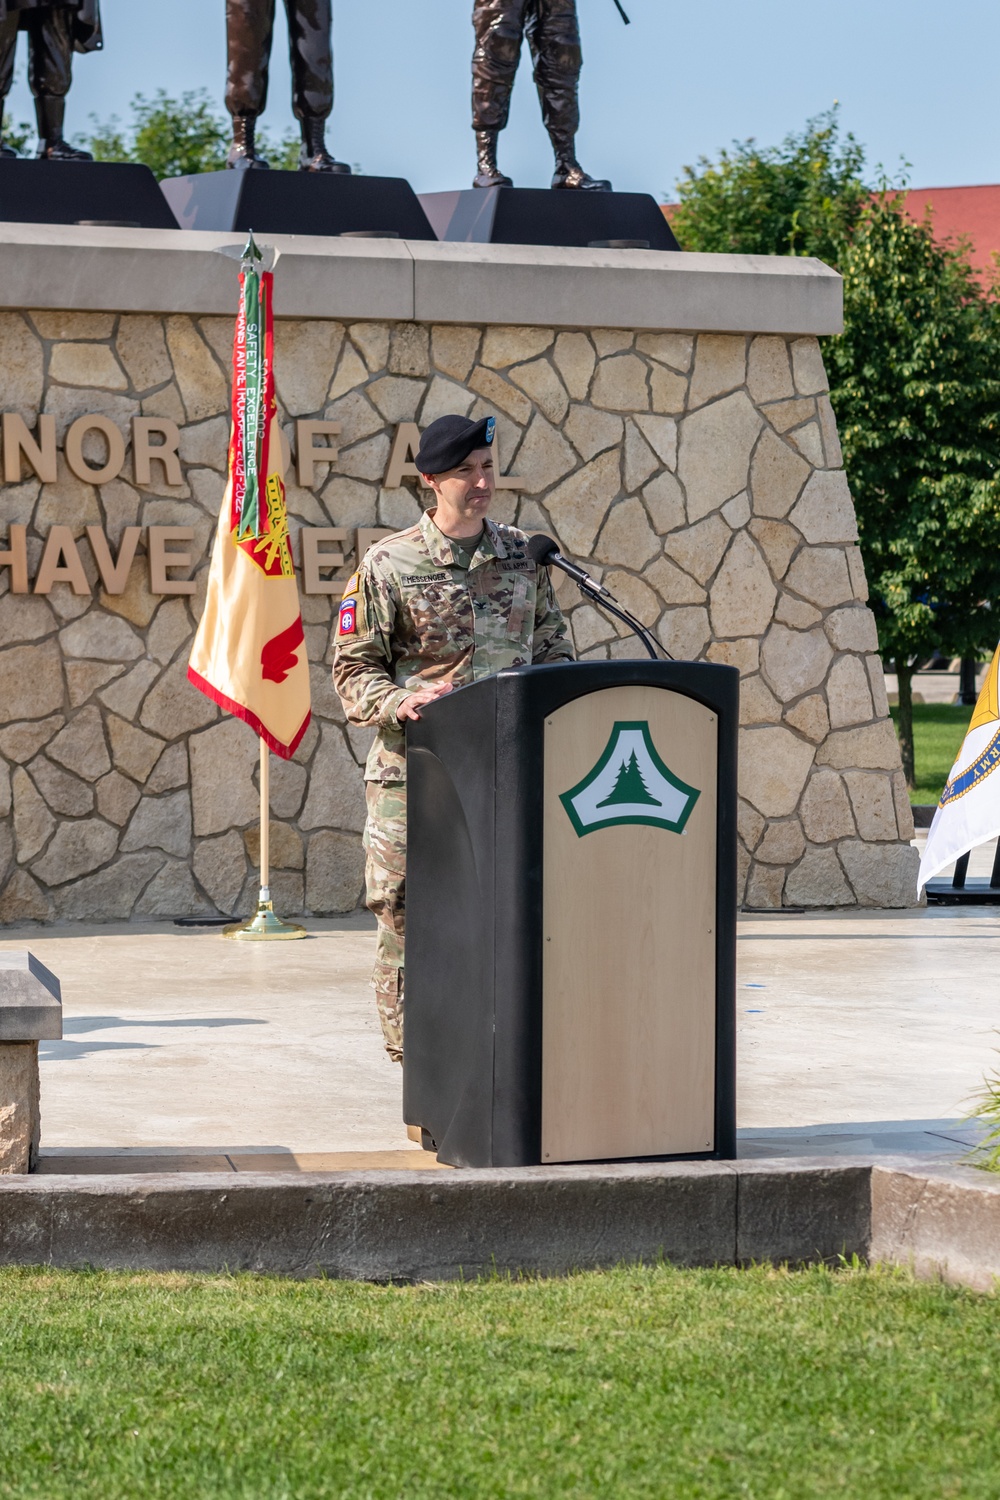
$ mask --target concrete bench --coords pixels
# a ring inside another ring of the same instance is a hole
[[[29,1173],[36,1165],[40,1134],[40,1099],[38,1057],[38,1041],[62,1039],[62,1000],[59,980],[27,950],[0,951],[0,1174]]]

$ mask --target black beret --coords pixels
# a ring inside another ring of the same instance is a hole
[[[420,473],[431,475],[444,473],[460,465],[474,450],[493,445],[496,424],[493,416],[474,421],[459,415],[449,415],[438,418],[424,431],[415,462]]]

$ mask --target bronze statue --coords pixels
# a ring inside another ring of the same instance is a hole
[[[498,134],[507,126],[510,99],[524,38],[528,39],[543,119],[555,152],[556,167],[551,186],[556,189],[610,191],[610,182],[589,177],[575,157],[575,139],[579,126],[578,84],[583,59],[575,0],[475,0],[473,19],[476,41],[473,62],[473,127],[477,140],[478,172],[473,186],[483,188],[513,185],[497,166]]]
[[[325,124],[333,108],[332,0],[284,0],[288,23],[294,114],[301,124],[302,144],[299,163],[300,171],[350,174],[350,166],[335,160],[325,148]],[[226,0],[228,59],[226,105],[232,117],[234,140],[226,161],[229,168],[267,168],[270,164],[258,153],[255,143],[255,122],[266,106],[269,67],[276,0]]]
[[[84,53],[99,50],[103,45],[98,0],[0,0],[0,157],[13,158],[18,154],[2,141],[2,111],[12,83],[16,44],[19,31],[27,32],[29,51],[28,79],[35,105],[39,141],[37,157],[57,161],[91,161],[91,153],[71,147],[64,138],[65,99],[72,82],[72,52]]]

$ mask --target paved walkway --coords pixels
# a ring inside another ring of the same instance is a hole
[[[217,932],[156,925],[5,930],[2,947],[29,947],[63,981],[65,1041],[42,1044],[43,1171],[304,1169],[375,1166],[436,1167],[433,1158],[408,1141],[401,1120],[399,1071],[385,1058],[368,984],[374,937],[367,917],[311,922],[308,940],[285,944],[234,944]],[[1000,1019],[1000,910],[984,908],[935,908],[913,912],[754,916],[740,920],[738,1011],[740,1152],[750,1156],[916,1151],[946,1158],[961,1154],[974,1133],[959,1123],[986,1071],[999,1065],[996,1028]]]

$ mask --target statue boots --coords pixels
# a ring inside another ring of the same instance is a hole
[[[554,132],[550,133],[556,159],[556,168],[550,187],[557,190],[598,191],[607,192],[613,190],[610,180],[591,178],[582,168],[576,158],[575,151],[575,136]]]
[[[244,170],[251,169],[269,169],[270,163],[257,152],[255,141],[256,115],[241,115],[233,117],[233,142],[226,159],[226,167],[230,169]]]
[[[512,180],[501,172],[497,162],[498,130],[476,131],[478,171],[473,184],[475,188],[513,187]]]
[[[72,147],[65,139],[63,132],[64,127],[65,97],[41,96],[35,99],[36,118],[39,140],[37,158],[55,161],[92,161],[93,157],[88,151]]]
[[[306,172],[351,175],[351,166],[337,160],[327,151],[325,141],[325,118],[305,117],[302,121],[302,143],[299,162],[299,170]]]

